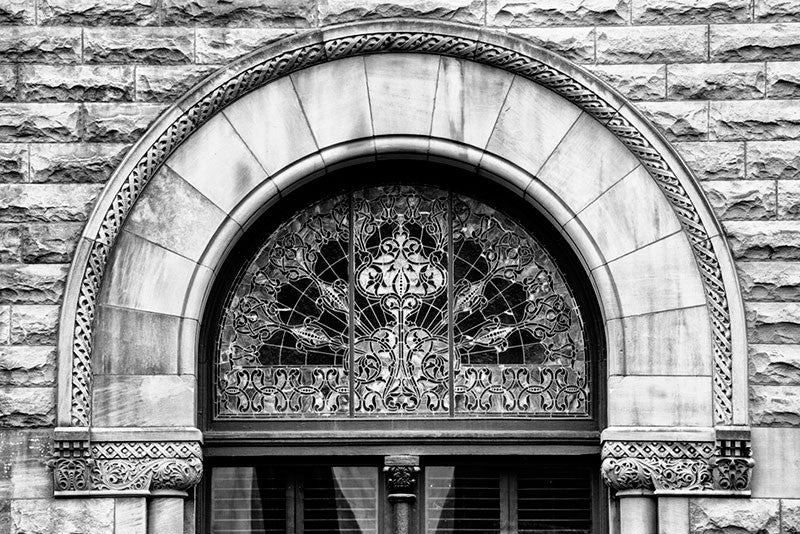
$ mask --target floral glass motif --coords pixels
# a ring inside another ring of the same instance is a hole
[[[225,304],[218,341],[214,376],[216,383],[215,418],[222,419],[293,417],[368,417],[377,415],[575,417],[589,417],[589,374],[580,309],[552,259],[531,234],[511,218],[472,198],[434,187],[388,185],[358,190],[321,201],[296,213],[273,232],[240,275]]]

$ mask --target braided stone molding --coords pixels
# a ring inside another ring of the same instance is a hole
[[[644,490],[712,490],[713,486],[710,462],[715,454],[715,444],[711,442],[632,442],[608,441],[603,444],[601,472],[605,483],[610,487],[617,490],[639,489]]]
[[[570,75],[540,60],[517,51],[471,38],[429,31],[411,32],[374,31],[310,44],[282,53],[246,69],[220,85],[189,108],[155,140],[124,180],[93,239],[87,263],[82,275],[73,329],[70,420],[73,426],[89,426],[91,420],[90,403],[92,380],[91,360],[92,344],[92,327],[97,299],[110,253],[125,220],[141,192],[163,163],[191,134],[227,105],[256,89],[296,71],[326,62],[361,55],[392,52],[435,54],[469,60],[499,68],[542,85],[576,105],[605,125],[626,146],[635,154],[657,183],[674,209],[689,239],[701,273],[712,318],[714,357],[713,389],[715,420],[719,425],[732,422],[732,361],[730,315],[719,263],[701,219],[688,194],[666,161],[639,130],[602,97]]]
[[[61,457],[58,448],[53,462],[55,490],[59,492],[92,491],[120,493],[131,492],[147,492],[153,490],[163,490],[186,491],[199,483],[202,475],[202,454],[200,444],[196,442],[102,442],[85,445],[81,458]]]

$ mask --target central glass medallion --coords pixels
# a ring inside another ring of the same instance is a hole
[[[451,416],[589,417],[589,379],[581,312],[555,263],[534,237],[517,222],[475,199],[434,187],[382,186],[366,188],[321,201],[296,213],[276,229],[241,273],[226,302],[217,344],[215,417],[220,420],[301,417],[364,417],[383,415]]]

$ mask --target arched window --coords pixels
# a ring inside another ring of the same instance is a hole
[[[331,173],[288,195],[264,214],[231,253],[214,289],[204,326],[207,377],[206,438],[211,454],[227,458],[212,466],[206,497],[210,502],[210,533],[251,532],[273,531],[382,532],[381,473],[375,455],[426,453],[421,457],[419,527],[426,533],[462,532],[472,520],[480,532],[590,532],[597,493],[595,455],[599,445],[597,379],[602,358],[596,308],[580,266],[557,231],[520,196],[475,173],[436,163],[395,160],[347,167]],[[565,464],[561,453],[579,454]],[[523,468],[508,454],[526,458]]]

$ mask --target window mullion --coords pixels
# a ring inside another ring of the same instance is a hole
[[[454,418],[455,412],[454,369],[455,369],[454,328],[453,322],[454,318],[454,288],[455,282],[453,278],[454,274],[453,215],[453,193],[449,191],[448,196],[447,223],[448,227],[447,264],[447,313],[448,355],[449,375],[448,380],[449,412],[450,416]]]
[[[348,242],[348,301],[349,305],[348,316],[348,339],[349,345],[348,366],[349,414],[351,418],[354,417],[355,408],[354,404],[355,394],[355,381],[354,376],[355,354],[355,328],[354,323],[355,293],[354,289],[355,285],[355,264],[354,253],[355,249],[354,236],[354,210],[353,193],[349,193],[348,212],[348,231],[349,235]]]

